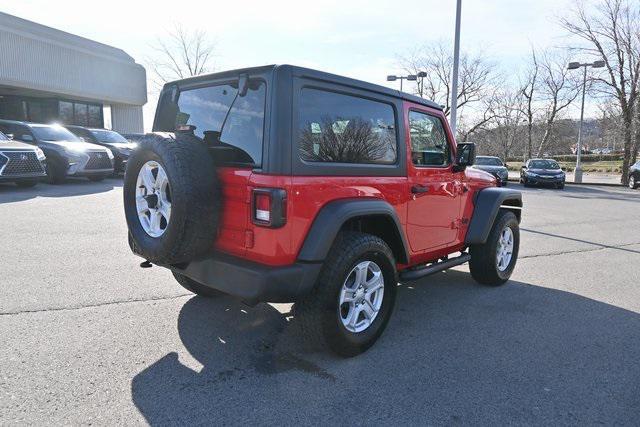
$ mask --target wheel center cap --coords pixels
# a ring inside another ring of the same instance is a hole
[[[157,208],[158,204],[158,195],[156,194],[151,194],[143,196],[146,201],[149,208],[153,209]]]
[[[356,292],[355,298],[358,299],[362,299],[364,297],[365,293],[365,291],[363,287],[362,289],[358,289]]]

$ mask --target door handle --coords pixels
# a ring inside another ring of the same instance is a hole
[[[411,187],[411,192],[414,194],[426,193],[429,191],[429,187],[427,186],[419,185],[415,185]]]

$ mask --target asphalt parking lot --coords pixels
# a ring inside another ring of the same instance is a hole
[[[521,255],[511,283],[496,289],[475,285],[464,266],[401,287],[394,315],[382,339],[366,354],[346,361],[325,353],[301,352],[289,305],[259,305],[252,308],[230,298],[209,301],[186,293],[163,268],[140,269],[126,242],[126,228],[121,206],[121,180],[110,179],[100,183],[74,181],[62,186],[40,185],[27,191],[0,184],[0,266],[0,424],[165,424],[176,423],[213,424],[318,424],[360,425],[381,424],[637,424],[640,404],[640,192],[621,188],[567,186],[566,190],[524,189]]]

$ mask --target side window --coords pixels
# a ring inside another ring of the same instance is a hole
[[[32,134],[26,127],[22,126],[16,126],[14,130],[14,139],[29,143],[34,143],[34,139]]]
[[[298,142],[299,156],[303,161],[367,164],[395,164],[397,159],[397,142],[394,109],[390,104],[327,91],[306,88],[301,91]]]
[[[438,117],[415,111],[409,111],[409,119],[412,159],[413,164],[417,166],[433,166],[440,167],[447,166],[450,162],[450,149],[444,128],[441,121]]]

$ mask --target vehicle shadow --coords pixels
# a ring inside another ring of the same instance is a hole
[[[251,309],[228,297],[210,301],[196,296],[182,306],[177,326],[184,349],[203,366],[199,371],[180,362],[177,352],[168,354],[139,372],[131,382],[132,401],[151,425],[181,423],[208,424],[273,423],[338,424],[406,423],[413,424],[479,424],[504,423],[530,424],[633,423],[640,411],[640,314],[574,294],[514,281],[501,288],[478,287],[465,272],[451,271],[433,276],[419,284],[400,286],[395,314],[381,340],[368,352],[353,359],[341,359],[324,352],[301,352],[301,333],[293,320],[265,303]]]
[[[102,181],[98,182],[93,182],[83,178],[69,178],[65,183],[57,185],[53,185],[42,182],[31,188],[21,188],[11,183],[0,183],[0,204],[18,202],[29,200],[38,197],[67,197],[85,195],[106,192],[118,187],[122,187],[123,183],[122,177],[109,177]]]

